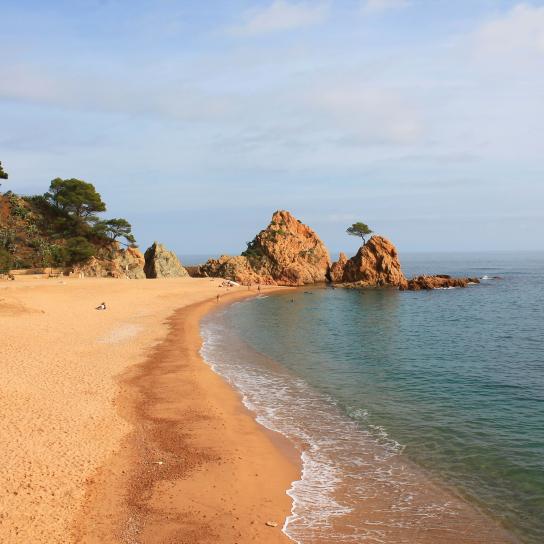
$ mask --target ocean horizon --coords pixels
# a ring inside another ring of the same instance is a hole
[[[481,283],[464,288],[414,292],[385,289],[348,290],[321,286],[297,289],[241,301],[206,317],[202,324],[203,358],[238,390],[260,423],[288,437],[300,451],[303,471],[300,481],[294,482],[289,492],[294,508],[283,529],[295,542],[415,542],[433,542],[441,531],[450,536],[435,541],[454,542],[462,536],[464,542],[519,542],[537,544],[544,541],[544,365],[540,336],[544,327],[544,297],[541,288],[544,277],[544,252],[502,252],[476,253],[402,253],[403,269],[407,277],[430,272],[481,278]]]

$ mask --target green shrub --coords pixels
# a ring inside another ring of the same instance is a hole
[[[0,246],[0,274],[4,274],[9,272],[13,265],[11,254],[4,248]]]
[[[63,248],[64,252],[64,262],[68,265],[73,265],[85,262],[95,253],[95,247],[85,238],[81,236],[68,239],[66,246]]]

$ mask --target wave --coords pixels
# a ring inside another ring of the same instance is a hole
[[[455,508],[446,500],[434,497],[430,504],[419,491],[419,474],[401,455],[404,447],[389,436],[384,427],[367,423],[368,411],[356,406],[348,410],[349,416],[330,398],[314,389],[302,379],[294,376],[277,363],[254,351],[231,332],[221,318],[222,313],[204,320],[202,328],[203,342],[200,354],[210,367],[240,391],[244,405],[255,414],[256,420],[265,427],[290,439],[301,452],[302,471],[300,480],[295,481],[287,492],[293,501],[291,515],[284,521],[283,532],[297,543],[320,541],[351,543],[366,541],[378,541],[392,532],[410,528],[416,532],[422,529],[422,519],[436,520],[444,516],[455,516]],[[368,519],[368,523],[362,520],[363,515]]]

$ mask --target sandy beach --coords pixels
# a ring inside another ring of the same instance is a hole
[[[4,543],[117,542],[288,542],[280,530],[291,506],[285,492],[300,471],[289,445],[262,429],[242,406],[238,395],[199,358],[199,318],[216,305],[216,295],[221,292],[221,302],[249,295],[246,288],[235,288],[227,295],[216,280],[190,278],[146,281],[91,279],[39,279],[18,277],[15,282],[0,282],[0,311],[2,383],[0,391],[0,454],[4,462],[0,465],[0,541]],[[94,310],[103,300],[107,305],[107,311]]]

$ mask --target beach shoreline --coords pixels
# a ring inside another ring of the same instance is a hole
[[[315,297],[306,297],[306,292],[290,292],[233,306],[215,317],[212,313],[203,323],[203,334],[205,338],[205,358],[217,372],[242,392],[245,404],[255,413],[260,423],[283,434],[303,452],[303,476],[293,484],[289,493],[293,500],[293,511],[286,528],[287,534],[296,541],[307,542],[360,541],[377,537],[382,542],[457,543],[520,542],[503,524],[500,518],[485,510],[482,505],[464,495],[451,483],[404,455],[403,446],[388,437],[384,428],[377,428],[375,435],[325,395],[289,367],[288,360],[301,354],[301,344],[297,344],[287,329],[294,330],[293,323],[302,323],[303,310],[309,307],[314,311],[317,305]],[[320,366],[314,357],[312,337],[307,328],[300,334],[309,341],[308,365]],[[289,350],[280,358],[274,358],[275,348],[284,341]],[[269,344],[260,337],[261,332],[273,338]],[[304,370],[304,362],[296,359],[300,366]]]
[[[216,295],[221,293],[221,303],[256,294],[244,288],[220,289],[221,280],[191,279],[140,281],[101,279],[44,280],[30,277],[0,284],[0,323],[3,332],[2,441],[0,452],[7,461],[0,470],[4,485],[0,495],[0,539],[7,544],[19,542],[156,542],[175,538],[179,542],[289,542],[281,530],[283,521],[290,513],[291,502],[285,491],[298,475],[299,467],[280,450],[283,446],[257,423],[241,402],[238,394],[200,359],[199,317],[218,306]],[[104,313],[93,309],[104,300],[109,308]],[[132,418],[145,414],[145,421]]]
[[[294,462],[294,447],[283,437],[259,425],[242,403],[238,392],[211,369],[200,356],[200,320],[206,314],[224,305],[256,295],[245,291],[237,291],[224,296],[220,302],[209,300],[178,309],[167,320],[169,332],[165,339],[153,349],[143,364],[130,368],[120,380],[124,387],[118,403],[122,416],[132,422],[133,430],[125,439],[121,451],[97,472],[96,479],[88,488],[86,502],[74,531],[75,541],[92,543],[125,542],[251,542],[280,543],[292,541],[281,532],[284,520],[291,513],[291,500],[286,493],[293,481],[299,477],[300,466]]]

